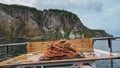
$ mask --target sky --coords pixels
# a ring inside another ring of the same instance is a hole
[[[106,32],[115,36],[120,36],[120,6],[119,8],[120,4],[120,0],[0,0],[0,3],[9,4],[16,4],[28,6],[37,8],[38,10],[49,9],[57,9],[66,10],[72,12],[78,16],[84,25],[91,29],[98,29],[105,30]]]

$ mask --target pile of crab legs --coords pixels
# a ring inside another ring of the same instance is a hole
[[[79,56],[79,51],[76,47],[76,45],[68,40],[58,40],[60,41],[56,41],[49,45],[48,46],[47,50],[45,52],[45,58],[48,59],[54,59],[57,58],[55,59],[60,58],[68,58],[75,57]]]

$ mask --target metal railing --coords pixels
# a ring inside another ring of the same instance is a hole
[[[110,50],[110,52],[113,52],[112,47],[112,40],[119,39],[120,39],[120,37],[102,37],[98,38],[93,38],[92,37],[93,41],[100,40],[107,40],[108,42],[108,46]],[[24,45],[28,43],[29,42],[25,42],[21,43],[17,43],[7,44],[0,44],[0,47],[4,46],[5,48],[5,54],[6,52],[5,56],[6,55],[5,59],[9,58],[8,57],[8,47],[11,46],[15,46]],[[111,68],[113,68],[113,60],[111,58],[110,62],[111,62],[110,66],[111,64]],[[93,42],[93,44],[94,44],[94,43]]]
[[[29,42],[25,42],[21,43],[17,43],[7,44],[0,44],[0,48],[2,46],[14,46],[18,45],[27,44]]]
[[[110,50],[111,54],[113,52],[112,45],[112,40],[119,39],[120,39],[120,37],[102,37],[100,38],[93,38],[93,41],[98,40],[107,40],[108,42],[108,46]],[[110,59],[110,64],[111,68],[113,68],[113,59]]]
[[[29,42],[25,42],[21,43],[17,43],[5,44],[0,44],[0,47],[5,47],[5,57],[1,59],[0,60],[10,59],[9,58],[8,56],[9,48],[7,47],[12,46],[18,46],[25,45]]]

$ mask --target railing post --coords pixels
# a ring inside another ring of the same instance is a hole
[[[5,59],[8,59],[8,47],[6,43],[5,46]]]
[[[112,52],[112,39],[110,38],[108,38],[108,45],[110,49],[110,55],[113,55],[111,54]],[[113,59],[110,59],[110,62],[111,66],[110,64],[111,68],[113,68]]]
[[[111,53],[112,51],[112,43],[111,38],[108,38],[108,43],[110,50]]]

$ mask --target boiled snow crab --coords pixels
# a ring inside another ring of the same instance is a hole
[[[45,52],[45,58],[49,59],[53,59],[58,58],[56,59],[61,58],[66,58],[77,57],[81,57],[80,54],[79,50],[76,48],[76,45],[68,40],[58,40],[60,41],[56,41],[49,45],[48,46],[47,50]]]

